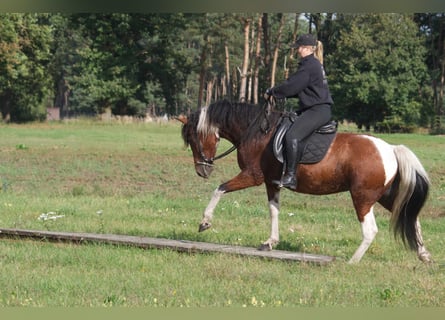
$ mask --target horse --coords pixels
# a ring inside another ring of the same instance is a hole
[[[364,134],[337,132],[323,159],[315,164],[298,164],[297,176],[298,186],[295,192],[304,194],[323,195],[349,191],[362,232],[362,241],[348,263],[358,263],[370,246],[378,231],[373,209],[377,202],[391,213],[391,224],[395,237],[399,237],[407,248],[416,251],[419,259],[424,262],[432,262],[431,255],[425,247],[418,216],[427,199],[430,183],[427,173],[417,157],[410,149],[403,145],[392,145],[375,136]],[[216,157],[218,145],[221,138],[230,141],[237,150],[237,160],[240,171],[238,175],[220,185],[215,189],[203,215],[199,228],[199,233],[210,228],[214,211],[222,195],[239,190],[264,184],[266,188],[270,218],[270,237],[260,245],[259,250],[272,250],[280,241],[278,220],[280,203],[280,188],[273,181],[280,180],[283,164],[276,159],[272,151],[273,138],[283,112],[278,110],[269,111],[267,116],[264,108],[258,105],[224,100],[220,100],[179,119],[182,123],[181,134],[186,147],[191,146],[195,170],[200,177],[208,178],[214,169],[214,161],[226,155],[230,150]],[[264,120],[268,122],[269,130],[262,130]]]

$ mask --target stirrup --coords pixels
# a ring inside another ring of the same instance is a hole
[[[283,180],[286,175],[285,175],[279,180],[273,180],[272,183],[276,185],[280,188],[284,187],[294,190],[298,189],[297,188],[297,181],[294,175],[290,176],[290,181],[287,181],[286,184]]]
[[[281,186],[294,190],[298,187],[297,186],[296,173],[294,172],[287,172],[281,179]]]
[[[297,188],[297,181],[294,179],[292,179],[292,180],[286,183],[281,183],[281,187],[284,187],[292,190],[296,190]]]

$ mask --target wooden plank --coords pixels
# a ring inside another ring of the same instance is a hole
[[[4,229],[0,228],[0,237],[7,238],[28,238],[42,240],[62,242],[85,243],[90,242],[133,246],[148,249],[170,249],[175,251],[193,253],[209,253],[214,252],[256,257],[271,259],[306,262],[324,265],[335,260],[336,257],[278,250],[266,251],[260,251],[255,248],[192,241],[180,240],[175,240],[160,238],[154,238],[124,235],[106,234],[76,233],[47,231],[15,229]]]

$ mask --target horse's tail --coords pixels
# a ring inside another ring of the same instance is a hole
[[[400,236],[404,244],[409,246],[412,250],[417,250],[419,246],[423,245],[421,236],[418,232],[416,224],[420,212],[428,196],[430,181],[426,172],[419,160],[413,152],[403,145],[394,146],[394,151],[398,165],[398,178],[394,181],[399,184],[394,187],[395,196],[392,207],[392,213],[391,222],[395,236]]]

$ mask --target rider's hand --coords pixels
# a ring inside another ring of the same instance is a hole
[[[269,87],[269,90],[268,88],[264,94],[264,99],[267,101],[269,101],[272,95],[271,89]]]

